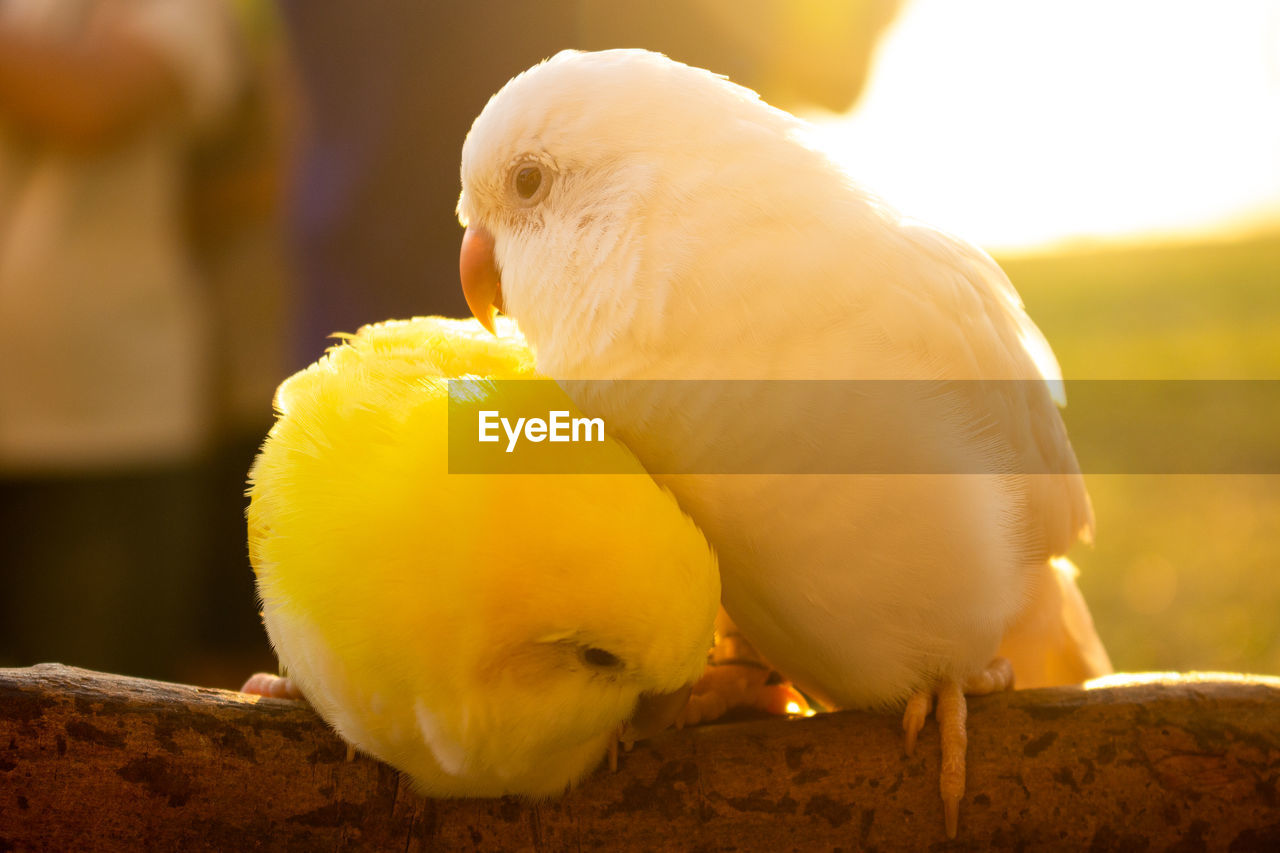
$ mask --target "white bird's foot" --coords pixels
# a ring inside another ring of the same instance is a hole
[[[267,673],[255,673],[243,685],[239,692],[266,697],[306,701],[303,695],[296,685],[289,678]]]
[[[676,722],[676,728],[714,721],[735,709],[746,708],[777,715],[790,714],[811,714],[812,710],[802,695],[787,682],[774,680],[776,676],[770,668],[742,662],[712,663],[694,688],[687,704]]]
[[[907,755],[914,754],[917,737],[936,699],[941,745],[940,789],[943,801],[947,837],[954,840],[958,829],[959,806],[965,790],[967,737],[966,722],[967,712],[966,695],[985,695],[1013,688],[1014,676],[1010,662],[1004,658],[994,658],[985,669],[960,684],[952,679],[944,679],[932,689],[915,693],[908,700],[903,719],[905,738],[904,744]]]
[[[707,669],[694,687],[688,702],[676,722],[676,728],[713,721],[736,709],[745,708],[778,715],[789,714],[811,715],[813,711],[803,696],[768,665],[722,611],[717,623],[717,642],[710,655]]]

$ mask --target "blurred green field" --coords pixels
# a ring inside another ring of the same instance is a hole
[[[1082,571],[1081,584],[1117,670],[1222,670],[1280,674],[1280,476],[1250,475],[1086,475],[1099,525],[1095,545],[1078,547],[1071,555]],[[1067,379],[1280,379],[1280,232],[1236,240],[1117,248],[1065,249],[1040,255],[998,258],[1052,345]]]

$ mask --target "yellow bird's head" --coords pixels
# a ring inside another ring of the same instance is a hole
[[[716,561],[702,534],[620,443],[610,444],[608,474],[448,474],[448,379],[468,376],[501,379],[534,378],[532,356],[509,324],[496,339],[474,322],[421,318],[366,327],[282,385],[277,395],[278,418],[251,473],[250,546],[267,628],[283,667],[318,711],[352,744],[408,773],[425,793],[438,796],[555,795],[595,768],[621,727],[642,737],[669,720],[704,666],[719,598]],[[503,383],[476,382],[476,405],[502,409]],[[555,406],[574,410],[562,393]]]

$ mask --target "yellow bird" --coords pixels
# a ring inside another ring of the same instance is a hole
[[[720,592],[716,560],[701,532],[619,442],[604,439],[605,474],[449,474],[448,464],[449,379],[467,381],[464,406],[502,412],[512,385],[492,379],[535,379],[532,356],[511,325],[496,339],[474,321],[421,318],[367,326],[280,386],[276,399],[278,417],[250,474],[249,544],[266,626],[285,677],[254,675],[245,689],[266,695],[304,696],[349,744],[408,773],[423,793],[436,796],[556,795],[594,769],[618,740],[645,737],[674,719],[705,664]],[[577,411],[553,383],[540,383],[555,408]]]

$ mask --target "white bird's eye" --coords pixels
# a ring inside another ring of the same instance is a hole
[[[591,667],[602,669],[616,669],[621,667],[622,661],[614,654],[598,647],[585,647],[581,653],[582,660]]]
[[[525,204],[533,204],[541,200],[545,195],[550,182],[542,167],[538,164],[526,162],[518,165],[512,170],[512,187],[517,197]]]

